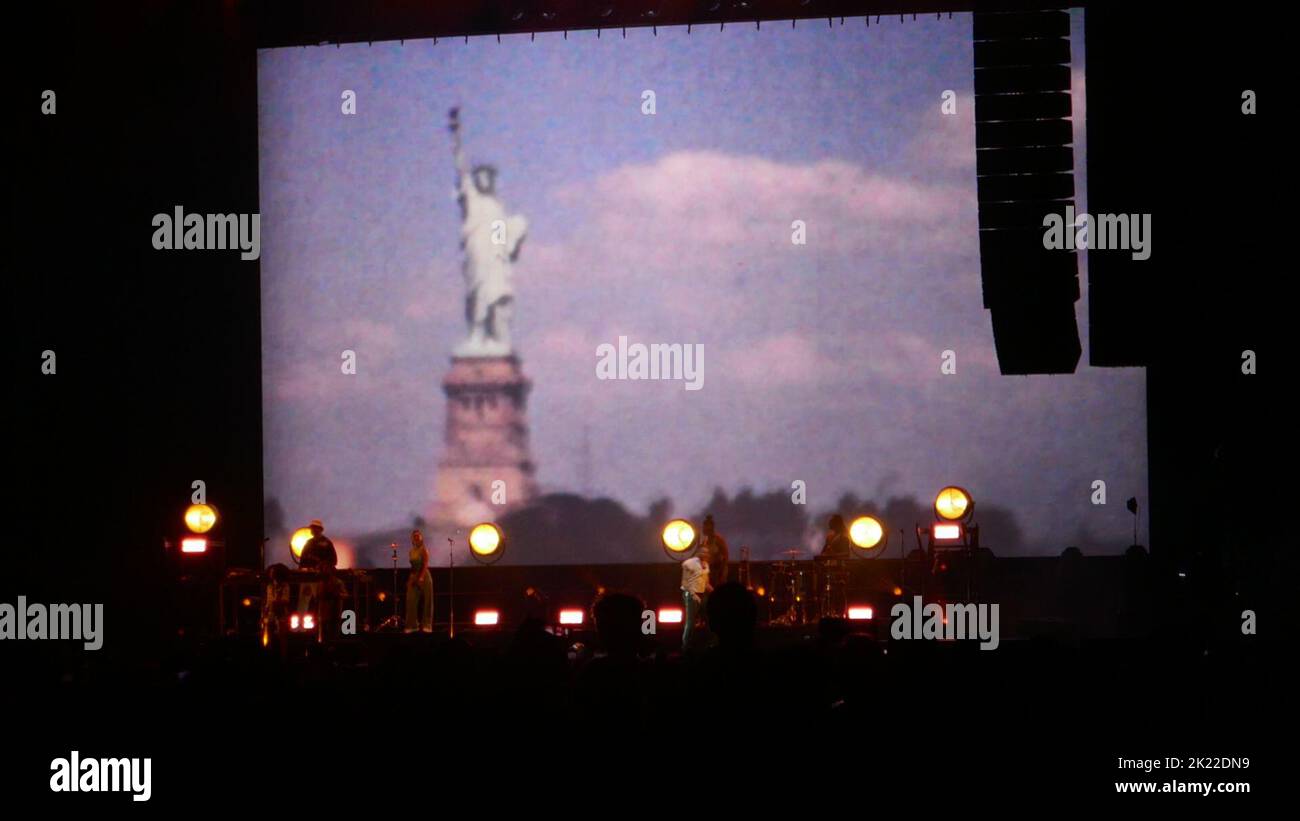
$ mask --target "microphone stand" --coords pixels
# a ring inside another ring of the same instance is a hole
[[[900,599],[906,590],[906,568],[907,558],[905,530],[900,527],[900,574],[899,579]]]
[[[449,550],[449,638],[454,638],[454,539],[448,536]]]
[[[393,594],[392,615],[379,626],[381,630],[391,626],[395,629],[401,629],[401,625],[397,610],[398,592],[398,578],[397,567],[398,557],[397,542],[390,543],[393,570],[392,574],[393,584]]]

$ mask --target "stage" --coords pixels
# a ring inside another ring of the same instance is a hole
[[[827,615],[847,616],[850,608],[869,608],[871,618],[851,621],[857,627],[888,625],[892,606],[921,596],[925,602],[997,602],[1002,635],[1007,638],[1069,637],[1082,639],[1131,634],[1151,623],[1152,613],[1134,591],[1164,577],[1175,596],[1180,582],[1187,592],[1206,580],[1179,578],[1174,568],[1156,569],[1147,557],[1006,558],[952,559],[937,565],[918,556],[914,559],[848,560],[843,609]],[[664,623],[659,611],[681,609],[680,566],[666,561],[658,564],[625,565],[475,566],[433,569],[435,631],[445,635],[454,614],[457,634],[491,637],[510,632],[527,616],[559,629],[561,611],[582,613],[580,627],[591,627],[591,605],[608,592],[630,593],[656,614],[657,632],[680,635],[680,624]],[[818,609],[814,561],[792,563],[806,576],[792,615],[789,589],[784,590],[776,562],[751,562],[745,586],[754,594],[761,627],[815,627],[822,614]],[[380,632],[384,621],[395,614],[401,618],[409,568],[339,571],[349,582],[350,598],[345,606],[357,612],[357,634]],[[252,571],[227,572],[214,616],[222,627],[210,623],[207,634],[256,636],[264,585]],[[475,613],[496,612],[497,624],[475,626]],[[743,566],[731,567],[732,578],[737,581]]]

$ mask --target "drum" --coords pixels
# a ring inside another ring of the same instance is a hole
[[[808,617],[808,597],[811,587],[811,569],[806,562],[788,561],[778,561],[770,565],[768,590],[769,618],[770,624],[789,626],[804,624]]]
[[[847,612],[848,567],[845,560],[836,558],[822,560],[818,563],[817,598],[819,617],[843,618]]]

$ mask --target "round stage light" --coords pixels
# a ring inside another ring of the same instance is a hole
[[[854,520],[849,529],[850,540],[856,547],[867,550],[877,547],[884,538],[885,534],[882,524],[875,518],[871,516],[863,516]]]
[[[676,519],[669,522],[664,528],[662,534],[662,541],[665,548],[674,558],[682,558],[695,545],[696,539],[695,529],[691,523],[682,519]]]
[[[948,486],[941,490],[936,498],[934,506],[935,512],[938,517],[946,521],[960,521],[968,517],[973,511],[973,501],[968,492],[957,486]]]
[[[495,561],[503,552],[504,534],[496,525],[491,523],[481,523],[472,528],[469,537],[469,543],[471,550],[471,555],[477,560],[485,562]]]
[[[295,531],[292,535],[290,541],[291,552],[295,561],[300,561],[304,549],[308,541],[313,537],[310,528],[303,527]]]
[[[215,507],[207,504],[191,504],[184,514],[184,521],[187,527],[191,532],[199,534],[208,532],[215,525],[218,516]]]

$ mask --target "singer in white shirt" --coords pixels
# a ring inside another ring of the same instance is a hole
[[[683,593],[684,612],[683,617],[683,650],[688,649],[694,630],[696,620],[703,605],[704,596],[713,589],[709,581],[709,567],[707,554],[702,552],[682,562],[682,574],[681,589]]]

